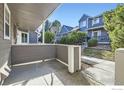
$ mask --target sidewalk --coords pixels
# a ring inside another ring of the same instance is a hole
[[[100,59],[92,57],[84,56],[81,57],[82,62],[93,66],[91,67],[90,67],[82,71],[83,75],[87,78],[90,83],[90,84],[97,85],[114,85],[114,81],[115,69],[115,63],[111,61]]]

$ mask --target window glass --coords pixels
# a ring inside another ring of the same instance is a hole
[[[10,11],[6,3],[4,6],[4,39],[10,39]]]
[[[25,42],[27,42],[27,34],[25,34]]]
[[[8,13],[7,9],[5,9],[5,20],[9,25],[9,11]]]
[[[5,25],[5,30],[6,36],[10,37],[9,36],[9,26],[6,22]]]
[[[94,18],[93,20],[93,24],[95,24],[99,23],[99,18]]]
[[[97,38],[98,34],[98,32],[94,32],[94,38]]]
[[[22,34],[22,43],[27,43],[27,34],[23,33]]]
[[[86,25],[86,21],[83,21],[82,26],[85,27]]]

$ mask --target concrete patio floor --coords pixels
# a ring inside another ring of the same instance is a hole
[[[24,86],[29,85],[36,85],[45,86],[49,85],[47,86],[58,85],[89,85],[88,81],[84,78],[81,72],[77,72],[73,74],[70,74],[68,71],[67,67],[62,64],[59,62],[55,60],[52,61],[44,62],[34,64],[19,66],[14,66],[13,65],[12,70],[9,77],[5,80],[4,85],[13,85],[11,86],[22,85]]]

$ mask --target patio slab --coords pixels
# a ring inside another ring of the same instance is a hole
[[[9,85],[14,86],[19,85],[23,86],[30,85],[37,85],[44,86],[61,85],[89,85],[88,81],[84,78],[81,72],[77,72],[73,74],[71,74],[68,72],[68,68],[66,66],[55,60],[52,61],[44,62],[33,64],[20,66],[16,66],[12,67],[12,72],[11,72],[9,77],[5,80],[4,85]]]

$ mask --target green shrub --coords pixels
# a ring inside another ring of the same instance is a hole
[[[68,40],[68,36],[65,36],[61,38],[60,43],[63,44],[68,44],[69,38]]]
[[[53,43],[53,38],[54,40],[55,34],[53,32],[47,31],[45,33],[45,43]]]
[[[97,39],[93,38],[93,39],[88,40],[88,47],[92,47],[97,46]]]
[[[61,44],[79,44],[84,42],[86,35],[86,33],[82,32],[77,32],[75,31],[71,33],[66,36],[62,37],[60,41]]]

